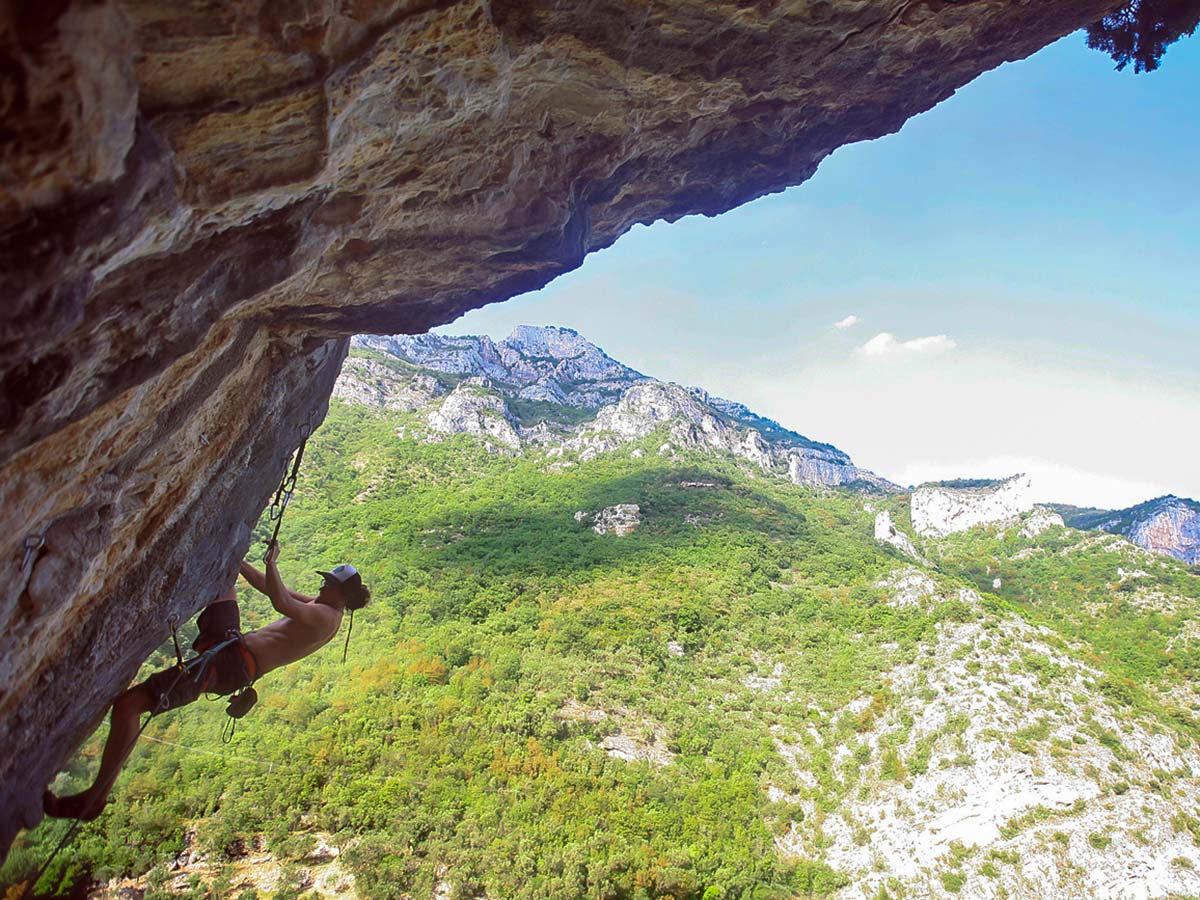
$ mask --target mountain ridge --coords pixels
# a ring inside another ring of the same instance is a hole
[[[831,443],[814,440],[748,408],[745,404],[710,394],[704,387],[679,385],[653,378],[618,360],[570,327],[520,325],[498,342],[486,335],[357,336],[333,395],[347,402],[414,411],[429,408],[428,424],[437,435],[473,434],[502,452],[528,452],[531,448],[566,461],[612,452],[661,428],[670,436],[659,452],[690,446],[728,455],[798,484],[855,488],[869,492],[910,493],[919,528],[947,532],[950,516],[979,524],[1009,518],[1033,508],[1028,478],[960,478],[923,483],[906,489],[854,464],[849,455]],[[1195,564],[1200,563],[1200,503],[1170,494],[1118,511],[1050,503],[1039,504],[1073,527],[1119,534],[1139,546]],[[980,504],[997,506],[988,512],[970,509]],[[994,500],[996,491],[1012,493],[1012,497]]]
[[[1097,530],[1124,536],[1140,547],[1173,556],[1191,565],[1200,564],[1200,502],[1169,493],[1126,508],[1116,510],[1060,504],[1048,504],[1064,518],[1066,525],[1085,530]]]
[[[429,405],[428,425],[440,434],[467,433],[495,441],[497,447],[517,452],[534,445],[555,456],[575,453],[590,458],[646,437],[663,427],[671,438],[658,449],[669,453],[677,445],[729,454],[799,484],[851,487],[884,494],[900,490],[898,485],[854,465],[849,456],[830,443],[813,440],[749,409],[744,404],[711,395],[701,387],[687,387],[654,379],[614,359],[574,330],[557,326],[518,326],[508,337],[423,335],[389,337],[357,336],[333,396],[351,403],[418,409]],[[413,369],[387,372],[361,359],[362,350],[383,355]]]

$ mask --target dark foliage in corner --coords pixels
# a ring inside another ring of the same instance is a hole
[[[1135,73],[1148,72],[1157,69],[1168,46],[1183,36],[1193,34],[1200,21],[1200,0],[1132,0],[1127,6],[1095,23],[1087,29],[1087,47],[1108,53],[1117,63],[1117,71],[1133,63]]]

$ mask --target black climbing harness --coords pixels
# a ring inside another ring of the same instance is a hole
[[[227,647],[241,642],[242,636],[235,632],[229,632],[232,636],[208,648],[193,659],[185,663],[183,659],[177,635],[177,620],[173,615],[169,621],[177,659],[176,666],[183,674],[187,674],[199,684],[203,683],[204,675],[219,653]],[[253,680],[249,680],[247,684],[230,694],[226,710],[228,718],[222,728],[221,737],[222,743],[229,744],[233,738],[237,720],[243,718],[255,704],[258,698],[253,686]],[[250,679],[249,671],[244,669],[247,679]],[[178,678],[172,685],[171,690],[178,684]],[[218,699],[220,695],[209,699]]]
[[[267,543],[267,550],[264,557],[269,553],[271,545],[277,540],[285,513],[296,486],[297,480],[307,441],[312,432],[311,420],[301,427],[301,440],[295,455],[290,471],[286,470],[284,476],[268,511],[269,519],[276,523],[271,538]]]

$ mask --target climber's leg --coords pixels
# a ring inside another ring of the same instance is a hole
[[[83,792],[60,798],[47,791],[44,797],[44,811],[49,816],[65,818],[94,819],[103,809],[120,769],[132,749],[139,731],[139,719],[142,714],[153,710],[156,701],[147,681],[130,688],[118,696],[112,707],[109,733],[102,756],[100,768],[93,785]]]

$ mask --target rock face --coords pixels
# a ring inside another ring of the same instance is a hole
[[[991,632],[977,622],[939,624],[937,637],[918,661],[892,669],[887,679],[899,703],[850,746],[895,747],[896,759],[926,758],[904,778],[875,777],[817,826],[811,800],[804,804],[805,817],[776,840],[783,853],[809,859],[819,845],[829,863],[853,881],[834,896],[848,900],[868,900],[906,888],[905,895],[935,898],[1108,898],[1114,900],[1195,895],[1200,886],[1200,850],[1190,834],[1173,828],[1169,796],[1145,786],[1157,772],[1187,773],[1178,795],[1195,789],[1194,771],[1200,760],[1194,747],[1111,702],[1094,687],[1097,673],[1055,648],[1048,635],[1009,615]],[[781,756],[793,755],[797,777],[805,778],[816,750],[838,759],[842,747],[781,744]],[[1042,658],[1061,668],[1062,677],[1048,683],[1022,661]],[[964,590],[959,602],[979,604],[979,596]],[[914,585],[899,572],[898,593]],[[934,585],[916,585],[916,595],[934,589]]]
[[[1200,501],[1167,495],[1121,510],[1086,509],[1062,505],[1054,507],[1070,526],[1082,529],[1096,529],[1124,536],[1137,545],[1154,552],[1172,556],[1193,565],[1200,564]]]
[[[594,407],[613,402],[630,386],[646,379],[638,372],[616,361],[572,329],[553,327],[518,326],[509,337],[497,343],[486,336],[455,337],[430,334],[390,337],[360,335],[352,341],[353,346],[376,350],[425,368],[456,375],[482,376],[520,399],[537,400],[579,407]]]
[[[1025,520],[1020,531],[1021,536],[1032,539],[1047,530],[1054,527],[1063,527],[1065,524],[1062,516],[1052,510],[1045,507],[1037,506]]]
[[[896,527],[889,512],[885,510],[877,513],[874,525],[874,535],[876,540],[894,548],[910,558],[923,564],[928,564],[916,549],[910,538]]]
[[[594,533],[601,535],[609,533],[619,536],[625,536],[635,531],[642,521],[640,508],[638,504],[617,504],[603,509],[591,516],[581,512],[575,514],[576,521],[591,520]]]
[[[459,385],[429,417],[429,424],[436,431],[446,434],[463,433],[490,438],[511,449],[517,449],[521,443],[509,410],[502,399],[486,391],[489,386],[482,378],[471,378]]]
[[[418,373],[397,373],[395,369],[375,360],[357,357],[347,359],[335,384],[332,396],[347,403],[369,406],[381,409],[395,409],[413,411],[424,408],[437,398],[446,394],[447,390],[436,378]]]
[[[1200,563],[1200,503],[1171,496],[1152,501],[1151,506],[1133,517],[1134,521],[1127,535],[1133,543],[1153,551],[1173,556],[1191,564]]]
[[[965,483],[947,483],[921,486],[912,494],[911,507],[913,526],[918,533],[927,536],[943,536],[977,526],[1009,521],[1033,509],[1030,479],[1025,475],[1017,475],[999,482]]]
[[[193,614],[228,577],[306,419],[318,424],[350,334],[363,331],[419,332],[477,306],[542,285],[642,221],[721,211],[803,180],[837,146],[891,132],[980,73],[1030,53],[1123,4],[1114,0],[1003,0],[917,4],[896,0],[783,4],[475,0],[360,4],[164,4],[143,0],[67,0],[52,5],[8,4],[0,14],[4,131],[0,141],[0,267],[6,302],[0,315],[0,496],[10,576],[0,599],[0,847],[7,847],[16,828],[37,821],[40,789],[164,633],[167,613]],[[23,541],[46,543],[26,561]]]
[[[776,471],[786,474],[794,483],[831,486],[859,484],[882,490],[896,489],[889,482],[853,465],[848,456],[830,445],[816,443],[746,411],[742,420],[728,418],[727,410],[746,410],[738,404],[711,398],[703,391],[660,382],[645,382],[629,388],[616,405],[604,407],[594,421],[563,446],[585,456],[610,451],[624,444],[644,438],[665,425],[675,446],[715,451],[746,460],[765,473]],[[755,425],[770,427],[769,442]]]

